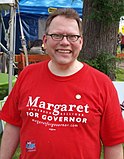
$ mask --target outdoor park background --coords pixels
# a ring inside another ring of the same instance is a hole
[[[123,31],[123,24],[119,27],[120,17],[124,15],[124,5],[123,0],[117,1],[119,0],[100,0],[102,1],[96,0],[92,4],[90,0],[83,0],[82,9],[82,15],[80,15],[82,19],[83,24],[83,28],[84,44],[80,57],[79,57],[81,61],[85,61],[94,67],[105,73],[113,80],[120,81],[124,81],[124,52],[122,52],[121,53],[119,45],[117,48],[117,36],[120,31],[124,34]],[[32,19],[34,20],[36,17],[33,12],[32,14],[30,9],[29,12],[21,15],[24,16],[31,20]],[[37,22],[33,21],[31,30],[29,29],[29,33],[34,33],[38,31],[36,24],[38,21]],[[26,37],[26,40],[32,40],[31,37],[33,37],[33,41],[40,37],[39,36],[30,34],[30,37]],[[18,159],[19,149],[17,149],[17,151],[13,159]],[[34,3],[34,8],[38,6],[35,6],[36,2],[33,0],[32,1],[28,0],[31,3],[35,2]],[[1,90],[0,90],[1,95],[5,91]],[[40,20],[41,24],[42,24],[43,19]],[[74,2],[72,0],[73,3],[78,0],[74,0]],[[44,15],[45,18],[48,15]],[[25,19],[23,19],[23,22],[25,22]],[[27,28],[29,28],[29,24],[28,26],[27,24]],[[5,97],[8,94],[4,94]],[[102,152],[102,157],[100,158],[103,158],[103,154]]]

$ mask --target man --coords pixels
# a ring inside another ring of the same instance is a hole
[[[16,83],[3,108],[1,112],[0,117],[7,122],[3,135],[0,159],[11,159],[20,140],[21,154],[20,158],[23,159],[100,159],[101,147],[101,142],[103,143],[104,149],[105,159],[123,159],[123,151],[122,144],[124,141],[124,122],[122,118],[121,111],[116,91],[111,81],[107,76],[84,63],[79,62],[77,59],[83,43],[81,23],[78,14],[72,9],[59,9],[51,14],[48,18],[46,23],[45,34],[43,38],[44,48],[51,58],[51,60],[29,66],[20,74]]]

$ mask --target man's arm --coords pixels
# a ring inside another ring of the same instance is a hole
[[[122,144],[117,144],[119,145],[111,146],[105,146],[104,149],[104,159],[124,159],[123,148]]]
[[[20,128],[13,125],[7,123],[4,130],[1,143],[0,154],[0,159],[8,159],[12,158],[13,154],[14,154],[19,142],[20,130]]]

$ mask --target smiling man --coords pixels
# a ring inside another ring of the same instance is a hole
[[[44,47],[52,59],[49,64],[49,68],[51,71],[52,72],[57,75],[61,75],[65,76],[66,75],[70,75],[80,70],[83,66],[83,64],[76,60],[82,47],[83,41],[82,36],[82,32],[81,23],[77,17],[74,14],[70,15],[71,13],[68,14],[64,16],[62,15],[60,15],[58,16],[53,19],[48,18],[48,20],[46,24],[46,33],[43,38],[44,46]],[[67,18],[70,16],[72,18]],[[63,71],[60,70],[62,69]],[[49,24],[50,22],[50,26]]]
[[[123,151],[122,144],[124,141],[124,121],[122,117],[121,110],[116,90],[111,81],[106,75],[91,67],[84,63],[77,60],[79,54],[83,44],[82,27],[80,19],[77,13],[72,9],[59,9],[51,14],[48,18],[46,23],[45,34],[43,38],[44,48],[51,58],[51,60],[33,64],[27,67],[21,72],[13,89],[0,113],[0,118],[7,122],[2,138],[0,159],[11,159],[17,147],[18,143],[20,143],[21,150],[20,159],[100,159],[101,149],[102,143],[104,147],[104,159],[123,159]]]

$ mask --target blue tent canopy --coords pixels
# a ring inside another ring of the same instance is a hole
[[[80,16],[82,16],[83,0],[20,0],[19,5],[20,7],[20,11],[24,13],[32,14],[45,15],[49,15],[48,9],[51,8],[72,8],[76,10]]]
[[[55,8],[55,9],[60,8],[71,8],[75,9],[78,13],[81,18],[82,16],[83,0],[20,0],[19,3],[19,7],[21,18],[23,29],[27,44],[27,46],[30,41],[34,41],[40,38],[41,40],[42,38],[42,34],[44,27],[44,22],[50,13],[49,12],[50,7],[51,9],[51,10]],[[19,17],[17,13],[16,33],[16,44],[15,53],[20,53],[19,47],[20,49],[21,47],[21,41],[20,39],[21,35],[19,21]],[[9,17],[7,16],[4,17],[5,21],[5,25],[7,29],[9,26]],[[1,39],[2,43],[4,44],[6,43],[4,39],[4,38]],[[4,37],[3,33],[2,32],[2,37]],[[43,21],[39,21],[42,19],[43,19]]]

